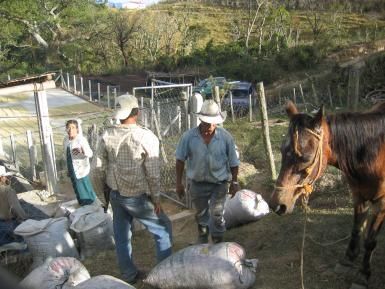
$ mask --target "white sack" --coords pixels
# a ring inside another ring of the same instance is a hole
[[[112,276],[106,275],[101,275],[99,276],[93,277],[90,279],[74,287],[74,289],[134,289],[136,288],[128,284],[123,281]]]
[[[229,228],[239,225],[258,220],[269,213],[269,207],[266,201],[262,197],[261,195],[254,192],[250,190],[244,189],[237,192],[233,198],[227,198],[225,202],[224,216],[226,227]]]
[[[59,288],[63,289],[67,288],[71,288],[91,278],[87,270],[82,264],[81,262],[74,258],[70,257],[59,257],[54,259],[48,260],[42,265],[36,268],[27,276],[22,280],[20,284],[23,288],[30,289],[55,289]]]
[[[70,216],[70,219],[72,219],[72,223],[70,227],[76,233],[80,248],[81,257],[90,257],[103,250],[112,250],[115,246],[113,235],[113,230],[112,219],[109,213],[104,213],[102,206],[88,205],[75,210]]]
[[[68,222],[67,218],[64,217],[60,218],[52,218],[39,221],[29,219],[23,222],[15,229],[14,233],[23,237],[27,244],[33,258],[32,269],[43,264],[47,258],[52,257],[52,258],[59,257],[73,257],[78,258],[79,256],[73,240],[68,231]]]
[[[236,243],[231,242],[212,244],[202,244],[188,247],[178,252],[167,258],[157,265],[150,273],[144,282],[156,288],[163,289],[242,289],[250,288],[255,283],[255,270],[257,263],[256,259],[249,260],[245,259],[245,253],[243,248]]]

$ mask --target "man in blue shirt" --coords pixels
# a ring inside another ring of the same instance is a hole
[[[184,193],[184,187],[182,183],[182,178],[186,160],[187,162],[187,179],[191,181],[190,192],[196,211],[196,218],[198,225],[198,243],[207,243],[209,233],[214,244],[222,241],[225,230],[225,224],[223,214],[227,191],[232,197],[239,189],[239,185],[237,181],[239,161],[237,156],[236,149],[232,136],[223,127],[217,127],[217,124],[223,123],[225,118],[216,102],[212,100],[206,100],[203,104],[198,116],[201,121],[200,125],[184,133],[177,147],[176,154],[176,192],[180,198]],[[230,188],[227,187],[230,180]]]

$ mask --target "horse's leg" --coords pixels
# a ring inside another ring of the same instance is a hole
[[[374,214],[367,232],[367,235],[365,241],[365,252],[361,270],[360,268],[360,273],[356,278],[351,288],[367,288],[370,275],[371,275],[370,264],[373,252],[376,246],[376,238],[380,230],[385,217],[385,199],[377,200],[374,206]]]
[[[344,257],[337,265],[335,269],[335,273],[347,273],[353,266],[354,261],[360,253],[360,242],[361,236],[365,228],[368,210],[367,202],[358,197],[354,197],[354,222],[350,240],[349,244]]]

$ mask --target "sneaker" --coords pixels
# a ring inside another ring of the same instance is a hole
[[[18,251],[25,250],[27,248],[27,244],[23,242],[12,242],[10,243],[5,244],[1,246],[0,247],[0,252],[2,252],[10,250],[20,250]]]

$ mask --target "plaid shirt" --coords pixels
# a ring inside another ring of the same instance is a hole
[[[104,184],[107,184],[111,189],[116,190],[123,196],[135,196],[144,193],[150,192],[153,200],[156,201],[159,199],[160,187],[159,146],[159,139],[149,130],[134,124],[129,125],[119,125],[107,128],[99,141],[96,154],[94,158],[91,173],[91,177],[95,191],[101,200],[104,200],[103,193]]]

